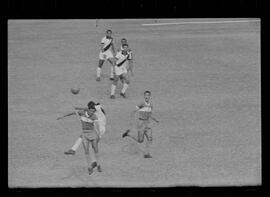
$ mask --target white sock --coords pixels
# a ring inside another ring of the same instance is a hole
[[[91,161],[92,163],[97,161],[96,158],[95,152],[94,151],[92,147],[88,148],[90,149],[89,152],[90,158],[91,156]],[[91,146],[91,145],[90,144],[90,146]]]
[[[124,82],[123,87],[121,92],[124,93],[125,93],[126,89],[127,91],[128,86],[129,85],[125,83]]]
[[[111,95],[114,95],[115,93],[116,86],[113,84],[112,83],[111,90]]]
[[[113,66],[111,66],[111,76],[109,77],[113,78],[114,76],[113,69],[114,71]]]
[[[82,138],[80,136],[76,141],[74,145],[73,145],[71,149],[75,151],[76,151],[82,142]]]
[[[97,69],[97,77],[100,77],[101,73],[101,68],[99,66]]]

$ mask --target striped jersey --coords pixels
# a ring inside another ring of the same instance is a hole
[[[131,49],[129,47],[128,49],[128,53],[129,55],[128,60],[132,60],[133,58],[133,53]],[[122,45],[120,48],[121,52],[122,51],[124,50]]]
[[[106,36],[102,38],[101,42],[103,45],[104,52],[110,49],[111,49],[111,47],[113,43],[113,38],[109,38]]]
[[[119,66],[125,65],[126,61],[127,62],[129,56],[128,52],[127,54],[123,54],[123,51],[119,51],[116,55],[115,57],[117,58],[116,65],[116,66],[121,67]]]
[[[145,101],[141,103],[136,106],[136,107],[139,112],[139,119],[148,120],[152,113],[153,107],[153,106],[151,102],[146,103],[148,102]]]
[[[87,111],[79,111],[78,114],[80,117],[80,118],[82,125],[82,129],[85,130],[94,130],[95,126],[94,128],[94,121],[97,120],[97,116],[94,114],[90,116],[89,115]]]

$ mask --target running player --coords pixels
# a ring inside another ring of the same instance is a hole
[[[57,120],[59,120],[65,117],[78,114],[77,115],[81,118],[80,119],[82,126],[82,135],[83,141],[82,141],[85,153],[87,163],[88,167],[88,172],[90,176],[93,172],[93,168],[97,167],[98,171],[101,172],[101,167],[99,163],[98,162],[98,147],[99,137],[97,133],[97,125],[96,123],[98,119],[96,115],[95,114],[96,110],[89,102],[88,104],[88,108],[86,109],[81,110],[77,110],[74,112],[69,113],[61,117],[57,118]],[[90,152],[92,153],[90,155],[89,151]],[[91,143],[91,148],[90,146]]]
[[[152,113],[153,107],[152,103],[150,102],[151,92],[149,91],[145,91],[144,94],[144,102],[141,103],[136,106],[136,110],[131,113],[131,116],[135,115],[136,112],[139,111],[139,116],[137,122],[137,129],[138,133],[137,136],[134,136],[130,134],[130,130],[128,130],[122,134],[122,136],[123,138],[127,136],[139,143],[142,143],[144,140],[144,135],[146,138],[146,142],[145,147],[144,158],[150,158],[152,157],[150,153],[150,147],[152,143],[152,130],[149,126],[149,120],[150,118],[157,122],[159,121],[152,117]]]
[[[98,127],[97,131],[100,139],[105,132],[106,130],[106,114],[101,104],[99,103],[95,103],[94,101],[90,101],[89,104],[90,106],[95,108],[96,110],[95,115],[97,116],[98,120]],[[82,142],[82,135],[79,135],[81,136],[77,139],[72,147],[72,148],[65,152],[66,155],[75,155],[76,151]],[[83,110],[86,108],[75,107],[76,110]]]
[[[127,90],[129,82],[127,74],[127,61],[129,57],[128,50],[128,44],[124,44],[123,46],[123,50],[119,51],[116,56],[117,62],[116,60],[115,73],[114,80],[111,86],[111,99],[115,99],[115,90],[119,79],[122,79],[123,81],[123,86],[122,90],[120,94],[123,98],[126,98],[125,91]]]
[[[101,47],[99,55],[99,61],[97,71],[97,76],[96,81],[100,81],[101,79],[101,69],[106,59],[111,65],[110,81],[114,79],[114,71],[115,59],[114,61],[115,50],[112,36],[112,32],[111,30],[107,30],[106,32],[106,36],[102,38],[101,43]]]

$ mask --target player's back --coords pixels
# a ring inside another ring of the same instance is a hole
[[[96,105],[95,106],[96,110],[95,114],[97,115],[98,119],[105,120],[106,118],[106,116],[104,115],[106,115],[104,110],[102,106],[103,105],[98,104]]]

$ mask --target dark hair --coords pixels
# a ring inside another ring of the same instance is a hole
[[[144,93],[144,95],[147,93],[151,95],[151,92],[148,90],[147,89]]]
[[[95,106],[95,102],[93,101],[91,101],[87,104],[88,108],[88,109],[92,108],[96,108],[93,106]]]
[[[126,38],[122,38],[121,41],[127,41],[127,39]]]
[[[110,33],[108,32],[112,33],[112,30],[109,29],[105,32],[108,33]]]

